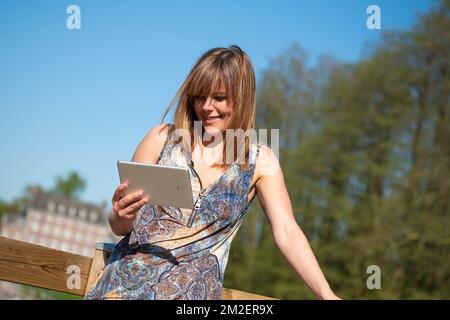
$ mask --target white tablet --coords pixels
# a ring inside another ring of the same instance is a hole
[[[194,205],[191,183],[188,168],[149,164],[147,163],[133,162],[119,160],[117,163],[121,184],[128,180],[128,186],[125,193],[127,195],[139,190],[143,190],[145,195],[149,195],[150,199],[149,203],[158,205],[192,209]]]

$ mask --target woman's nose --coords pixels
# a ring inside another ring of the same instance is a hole
[[[214,104],[215,100],[213,99],[214,98],[208,97],[205,102],[203,106],[204,109],[211,110],[213,107],[214,109]]]

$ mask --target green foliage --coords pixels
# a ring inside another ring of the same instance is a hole
[[[296,45],[272,62],[264,73],[259,86],[257,124],[259,128],[280,128],[280,160],[296,218],[309,240],[325,274],[335,292],[344,299],[448,299],[450,295],[450,145],[449,67],[450,55],[450,1],[442,1],[427,14],[421,16],[411,31],[387,34],[368,58],[353,65],[340,64],[329,58],[320,60],[318,66],[307,68],[306,53]],[[273,242],[270,229],[259,206],[254,205],[232,247],[224,286],[287,299],[310,299],[314,297],[285,261]],[[368,290],[366,268],[377,264],[381,269],[381,290]]]
[[[49,192],[56,195],[60,195],[67,198],[78,198],[80,192],[84,190],[86,183],[84,179],[76,172],[73,171],[68,174],[67,178],[57,177],[55,182],[55,186]]]
[[[26,297],[30,297],[30,299],[49,300],[82,300],[83,298],[79,296],[74,295],[60,292],[46,289],[29,286],[27,286],[21,285],[20,287],[22,292]]]

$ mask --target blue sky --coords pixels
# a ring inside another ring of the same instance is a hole
[[[427,11],[435,1],[421,0],[371,1],[359,0],[255,1],[94,1],[43,1],[1,0],[0,5],[0,148],[0,199],[9,201],[21,195],[27,184],[39,184],[49,189],[57,176],[65,176],[70,170],[77,170],[87,181],[87,188],[81,196],[83,200],[96,203],[109,201],[119,181],[116,160],[130,160],[137,145],[150,129],[160,122],[161,116],[197,58],[209,48],[239,44],[252,59],[258,80],[262,70],[268,66],[269,58],[281,53],[294,43],[298,43],[309,53],[312,60],[323,54],[331,55],[342,61],[355,62],[363,57],[367,46],[378,39],[382,31],[366,29],[366,8],[371,4],[380,5],[382,30],[400,30],[412,27],[418,11]],[[66,25],[66,8],[73,3],[81,8],[81,30],[67,30]]]

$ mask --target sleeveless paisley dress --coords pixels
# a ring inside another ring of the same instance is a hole
[[[171,166],[188,167],[195,204],[194,209],[187,209],[149,204],[143,206],[136,219],[132,231],[117,244],[108,263],[104,268],[99,277],[89,290],[86,299],[127,299],[172,300],[176,299],[189,300],[221,300],[221,291],[231,243],[241,225],[253,199],[249,203],[248,196],[259,150],[259,144],[251,143],[248,169],[243,169],[236,163],[231,164],[221,177],[204,190],[199,178],[186,154],[182,152],[181,145],[171,142],[170,131],[157,163]]]

